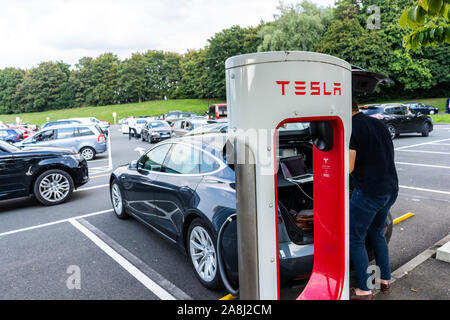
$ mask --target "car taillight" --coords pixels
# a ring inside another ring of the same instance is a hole
[[[104,134],[100,134],[98,137],[98,142],[103,143],[107,142],[106,141],[105,136]]]

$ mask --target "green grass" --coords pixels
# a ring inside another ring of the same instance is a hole
[[[113,123],[113,112],[117,112],[117,120],[132,115],[136,116],[145,115],[155,116],[174,110],[197,112],[202,116],[207,109],[208,105],[208,100],[204,99],[187,99],[185,100],[172,100],[152,101],[140,103],[135,103],[119,105],[113,105],[98,107],[83,107],[60,110],[54,110],[36,113],[28,113],[8,115],[0,115],[0,121],[7,123],[14,123],[17,116],[21,118],[23,122],[40,125],[46,122],[47,116],[52,120],[65,119],[75,117],[84,117],[93,116],[99,119],[106,120]],[[376,103],[387,103],[410,102],[419,101],[439,108],[441,114],[431,116],[435,123],[450,123],[450,114],[442,114],[445,110],[446,102],[447,98],[431,98],[429,99],[398,100],[379,102]],[[220,103],[225,103],[224,101],[216,100],[210,100],[209,104]]]
[[[435,115],[431,115],[432,118],[434,123],[450,123],[450,114],[439,114]]]
[[[158,115],[175,110],[196,112],[201,115],[208,109],[208,99],[188,99],[186,100],[171,100],[151,101],[140,103],[136,103],[117,105],[113,105],[97,107],[83,107],[59,110],[53,110],[42,112],[29,113],[6,115],[0,115],[0,121],[7,123],[15,123],[16,117],[20,117],[23,122],[33,124],[41,125],[46,122],[48,116],[50,121],[54,120],[71,118],[76,117],[89,117],[91,116],[114,123],[112,112],[117,112],[117,121],[123,118],[131,115],[135,116],[146,115],[153,116]],[[211,104],[226,102],[211,99],[209,102]]]

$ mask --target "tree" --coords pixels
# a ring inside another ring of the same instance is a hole
[[[16,94],[16,89],[19,84],[23,81],[25,72],[23,70],[15,68],[6,68],[0,71],[0,113],[4,113],[8,114],[18,112],[18,104]]]
[[[59,104],[62,84],[67,82],[67,76],[56,63],[50,62],[43,62],[36,68],[28,70],[25,74],[23,82],[17,86],[17,93],[20,112],[30,112],[43,111],[49,109],[56,109],[61,107]]]
[[[388,66],[390,53],[387,43],[377,32],[365,29],[360,25],[356,19],[346,19],[342,21],[338,20],[333,22],[316,47],[317,51],[323,53],[336,56],[352,64],[368,70],[389,74],[387,66]]]
[[[245,29],[238,26],[234,26],[215,34],[212,38],[208,40],[209,44],[206,50],[206,64],[208,97],[211,97],[224,99],[226,96],[225,73],[225,60],[233,56],[254,52],[255,46],[256,46],[255,39],[258,28],[249,28]]]
[[[332,8],[321,8],[309,1],[304,1],[294,6],[295,5],[285,6],[281,3],[279,7],[280,13],[274,22],[261,28],[259,35],[262,39],[262,44],[258,47],[258,51],[281,51],[290,50],[313,51],[315,45],[321,38],[331,20],[332,12]]]
[[[118,79],[119,94],[119,98],[121,103],[136,102],[140,102],[145,101],[147,91],[145,74],[147,66],[147,62],[144,56],[140,53],[133,53],[130,59],[126,59],[120,63],[118,73],[119,81]]]
[[[426,47],[430,46],[435,46],[439,44],[450,44],[450,27],[449,23],[450,17],[450,0],[418,0],[413,6],[403,12],[399,20],[399,25],[403,28],[409,27],[412,31],[403,38],[403,46],[408,50],[415,50],[421,46]]]
[[[92,68],[91,72],[93,89],[86,97],[86,102],[90,105],[99,106],[113,104],[117,103],[118,97],[117,79],[119,60],[115,54],[111,53],[106,53],[101,55],[92,61]]]

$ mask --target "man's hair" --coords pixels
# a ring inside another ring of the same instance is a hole
[[[358,104],[356,100],[354,99],[352,99],[352,112],[358,112],[359,110]]]

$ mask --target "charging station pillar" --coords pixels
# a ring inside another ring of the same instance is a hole
[[[278,168],[276,130],[283,124],[290,122],[328,122],[334,131],[331,151],[314,145],[314,266],[309,282],[299,299],[348,299],[349,266],[348,219],[349,200],[348,149],[351,128],[352,68],[347,62],[332,56],[307,52],[267,52],[233,57],[226,61],[227,100],[230,138],[234,143],[234,156],[236,176],[240,299],[280,299],[279,270],[277,188],[276,173]]]

